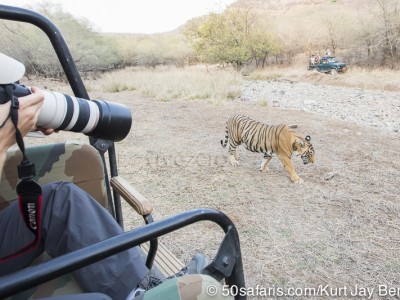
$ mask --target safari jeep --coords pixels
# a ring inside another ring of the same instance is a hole
[[[150,270],[154,265],[166,277],[176,273],[182,268],[183,263],[158,240],[159,237],[201,221],[213,222],[219,226],[224,234],[214,245],[218,246],[215,256],[210,264],[203,270],[203,274],[209,275],[228,287],[233,287],[239,290],[245,289],[244,273],[238,232],[234,224],[223,212],[210,208],[198,208],[186,211],[158,220],[153,220],[153,207],[151,202],[118,174],[116,148],[113,141],[91,136],[86,144],[67,141],[58,143],[27,147],[26,154],[36,166],[35,180],[40,184],[61,180],[72,182],[89,193],[102,205],[106,208],[123,229],[123,222],[121,200],[126,201],[143,219],[144,225],[93,245],[53,258],[45,253],[31,266],[0,278],[0,299],[34,299],[56,295],[75,294],[81,291],[79,284],[71,274],[75,270],[135,246],[140,246],[145,254],[146,265]],[[68,47],[59,29],[47,17],[30,10],[0,4],[0,19],[28,23],[36,26],[46,34],[52,44],[75,96],[91,101]],[[0,210],[8,206],[16,197],[15,189],[18,178],[17,165],[21,158],[21,151],[9,149],[3,175],[0,182]],[[246,295],[236,294],[234,299],[246,299]],[[82,173],[82,169],[91,171]]]
[[[344,62],[339,62],[337,58],[336,57],[328,56],[324,56],[318,61],[320,62],[313,63],[309,63],[308,68],[308,70],[313,70],[315,69],[320,72],[334,75],[338,73],[343,73],[347,70],[347,66]]]

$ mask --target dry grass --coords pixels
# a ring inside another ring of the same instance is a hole
[[[237,73],[226,70],[216,70],[210,71],[204,66],[196,66],[194,67],[179,68],[167,67],[160,67],[155,70],[147,69],[131,68],[106,74],[102,78],[102,82],[103,90],[107,92],[116,92],[134,90],[144,96],[151,97],[164,102],[183,99],[190,100],[204,99],[213,102],[220,102],[229,99],[235,98],[241,94],[241,78]]]

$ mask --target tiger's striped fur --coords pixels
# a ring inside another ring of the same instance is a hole
[[[245,148],[253,152],[259,152],[264,154],[264,160],[260,167],[261,171],[266,172],[268,163],[271,159],[273,154],[276,154],[289,174],[292,182],[300,182],[302,181],[295,171],[291,158],[293,153],[296,152],[300,154],[304,164],[314,161],[314,149],[310,141],[310,136],[302,137],[293,132],[287,125],[270,125],[256,121],[244,115],[233,115],[227,119],[225,140],[221,140],[221,145],[225,148],[229,140],[229,159],[232,165],[236,166],[239,164],[236,149],[239,145],[244,144]]]

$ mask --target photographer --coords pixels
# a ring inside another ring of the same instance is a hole
[[[18,200],[0,211],[0,276],[6,275],[26,267],[45,250],[53,258],[93,244],[122,233],[122,229],[109,213],[93,199],[90,195],[71,183],[61,182],[53,182],[42,187],[42,194],[40,238],[39,242],[30,247],[36,236],[27,227],[19,210]],[[139,254],[138,246],[85,267],[73,273],[86,294],[63,296],[62,299],[138,299],[142,299],[143,292],[161,283],[160,279],[151,277],[148,270]],[[212,278],[204,275],[194,275],[168,280],[169,284],[162,284],[151,290],[155,300],[160,295],[170,294],[171,290],[178,298],[187,299],[194,299],[201,294],[205,284],[214,283]],[[19,98],[18,119],[18,129],[23,137],[30,131],[37,129],[35,125],[44,99],[43,95],[38,88],[32,88],[32,94]],[[0,105],[0,177],[4,167],[7,149],[16,143],[16,129],[10,117],[10,101]],[[5,85],[18,81],[24,75],[25,69],[21,63],[5,55],[0,53],[0,85]],[[193,269],[189,269],[187,273],[195,273],[194,270],[203,269],[205,260],[200,256],[191,261]],[[42,133],[49,134],[53,133],[52,129],[41,129]],[[148,292],[143,297],[148,300]],[[51,299],[61,299],[56,296]]]

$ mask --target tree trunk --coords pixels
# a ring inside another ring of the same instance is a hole
[[[264,58],[263,59],[262,68],[264,68],[266,64],[267,54],[268,56],[268,51],[265,51]]]

